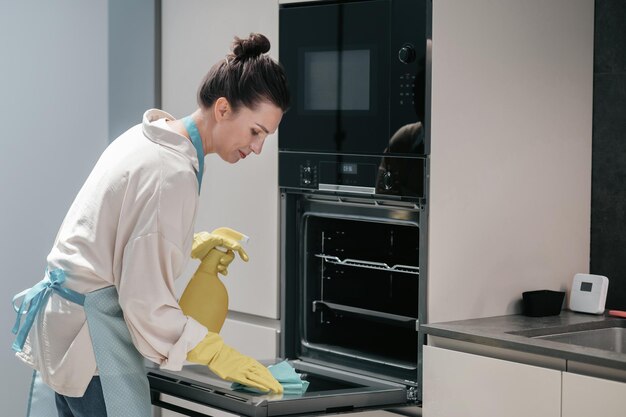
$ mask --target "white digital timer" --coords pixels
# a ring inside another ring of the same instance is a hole
[[[569,308],[573,311],[595,314],[601,314],[604,312],[609,282],[608,278],[604,276],[578,273],[574,276],[570,293]]]

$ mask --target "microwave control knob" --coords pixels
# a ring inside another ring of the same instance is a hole
[[[310,185],[312,181],[312,171],[310,166],[306,166],[304,167],[303,168],[302,177],[302,181],[304,185]]]
[[[407,64],[411,63],[412,62],[416,59],[416,53],[414,47],[410,44],[406,44],[402,46],[398,52],[398,58],[402,63]]]
[[[391,190],[393,186],[392,175],[390,171],[385,171],[383,175],[383,186],[386,191]]]

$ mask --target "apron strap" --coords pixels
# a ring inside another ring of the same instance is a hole
[[[45,307],[48,299],[53,291],[62,297],[70,301],[80,305],[84,305],[85,296],[79,293],[62,286],[66,279],[65,272],[61,269],[57,269],[50,271],[47,268],[44,279],[31,288],[25,290],[21,292],[13,297],[13,307],[17,314],[17,317],[12,332],[17,336],[11,348],[17,352],[21,352],[34,321],[40,310]],[[18,308],[16,301],[23,297],[22,301]],[[23,323],[21,322],[23,314],[25,317]]]
[[[197,174],[198,184],[200,193],[201,182],[202,184],[202,178],[204,171],[204,152],[201,137],[198,130],[197,126],[191,116],[187,116],[182,119],[182,121],[185,127],[196,150],[198,159],[199,167]]]

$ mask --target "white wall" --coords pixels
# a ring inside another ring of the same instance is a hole
[[[521,293],[529,289],[568,289],[574,273],[588,271],[589,259],[594,0],[434,0],[433,9],[432,83],[431,188],[429,235],[428,321],[432,322],[515,313],[520,311]]]
[[[13,295],[42,278],[46,257],[65,213],[97,158],[108,143],[107,82],[107,1],[57,0],[53,2],[42,0],[0,0],[0,125],[2,129],[0,141],[0,188],[2,195],[0,210],[0,263],[2,270],[0,336],[0,402],[3,416],[24,416],[31,372],[15,359],[10,347],[13,340],[11,329],[15,316],[10,304]]]

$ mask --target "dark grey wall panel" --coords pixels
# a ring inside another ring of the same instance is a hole
[[[596,0],[595,11],[595,28],[594,73],[616,73],[626,71],[626,2],[623,0]]]
[[[595,13],[594,86],[592,183],[591,256],[590,272],[606,276],[610,279],[607,308],[626,310],[626,23],[626,0],[596,0]]]

